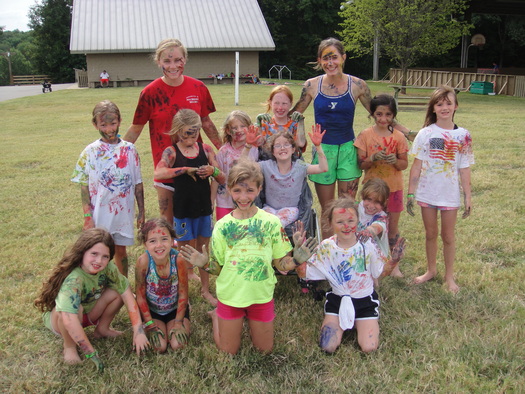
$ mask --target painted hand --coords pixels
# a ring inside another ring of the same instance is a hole
[[[169,334],[169,338],[171,341],[172,336],[175,335],[175,338],[180,345],[185,346],[188,342],[189,339],[186,331],[184,327],[182,326],[180,327],[176,327],[170,330]]]
[[[197,181],[196,175],[198,168],[196,167],[187,167],[186,171],[187,175],[189,175],[195,181]]]
[[[137,352],[137,356],[139,356],[143,353],[145,353],[149,346],[150,345],[145,333],[144,332],[141,327],[141,332],[134,334],[133,343],[133,350]]]
[[[246,132],[246,143],[253,146],[257,146],[257,145],[259,141],[259,131],[258,127],[252,125],[251,124]]]
[[[195,266],[201,268],[205,266],[208,262],[209,258],[208,254],[206,250],[206,245],[203,245],[202,249],[202,253],[198,252],[196,249],[189,245],[185,245],[181,247],[180,252],[186,261]]]
[[[400,237],[392,249],[391,254],[392,261],[396,262],[396,263],[400,261],[404,256],[404,253],[406,245],[406,239],[402,237]]]
[[[414,211],[413,212],[415,199],[414,197],[408,197],[406,205],[406,209],[408,214],[412,216],[415,216]]]
[[[265,113],[257,115],[256,119],[256,123],[257,127],[261,127],[262,123],[267,123],[271,122],[271,120],[272,116],[268,113]]]
[[[303,244],[305,239],[306,239],[306,232],[304,229],[304,225],[302,221],[298,220],[299,221],[294,222],[292,226],[293,234],[293,244],[295,245],[299,245]]]
[[[317,125],[312,125],[312,133],[308,133],[312,142],[314,146],[318,146],[321,144],[323,136],[325,135],[326,131],[321,132],[321,125],[319,124],[315,124]]]
[[[294,111],[291,115],[290,117],[292,121],[296,122],[300,122],[300,121],[304,120],[304,118],[303,114],[297,111]]]
[[[293,252],[293,257],[296,263],[302,264],[310,258],[315,250],[318,244],[317,239],[313,237],[311,237],[299,245],[295,245]]]
[[[383,150],[380,151],[375,153],[370,156],[371,161],[376,162],[374,161],[385,160],[387,155],[386,154]]]
[[[215,168],[213,166],[209,165],[204,165],[199,167],[198,166],[196,173],[201,179],[205,179],[212,175]]]
[[[165,338],[165,334],[155,325],[150,325],[147,329],[151,342],[155,348],[160,348],[161,344],[160,341],[160,337]]]
[[[90,359],[95,365],[98,372],[102,373],[104,370],[104,366],[98,355],[93,355]]]
[[[465,207],[464,211],[462,215],[462,219],[465,219],[469,217],[471,212],[471,207],[469,206],[465,206]]]
[[[365,243],[370,239],[375,239],[373,238],[377,235],[371,231],[367,229],[361,231],[356,233],[356,239],[360,242]]]
[[[385,159],[386,163],[393,165],[397,163],[397,155],[394,153],[390,153],[392,154],[385,155],[384,161]]]

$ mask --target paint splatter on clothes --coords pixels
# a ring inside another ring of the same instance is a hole
[[[216,281],[216,290],[218,299],[223,303],[230,306],[242,308],[255,304],[270,302],[273,296],[276,280],[271,261],[284,257],[292,248],[278,218],[258,208],[257,212],[252,218],[242,220],[235,219],[230,213],[215,224],[211,241],[211,259],[223,267]]]
[[[236,149],[228,142],[223,145],[219,150],[216,156],[216,161],[217,159],[219,169],[224,173],[227,181],[230,169],[233,165],[241,156],[244,146],[244,144],[240,149]],[[227,190],[226,183],[218,185],[216,203],[218,208],[223,208],[232,209],[235,207],[230,195]],[[248,157],[253,161],[257,161],[258,157],[258,149],[255,147],[251,147]]]
[[[374,131],[373,127],[369,127],[361,132],[354,143],[354,146],[366,152],[367,157],[382,150],[387,154],[403,154],[408,152],[408,146],[405,136],[399,131],[395,129],[391,136],[385,137],[380,137]],[[371,167],[364,171],[364,177],[362,181],[363,185],[368,180],[374,178],[379,178],[385,181],[389,187],[391,193],[396,191],[403,190],[403,178],[402,171],[397,170],[394,165],[386,163],[383,159],[372,163]]]
[[[88,187],[91,201],[93,220],[96,226],[107,229],[111,234],[119,234],[124,237],[134,239],[135,205],[135,185],[142,183],[139,154],[132,143],[121,140],[116,144],[110,144],[97,140],[85,148],[81,154],[72,175],[71,181]]]
[[[415,195],[416,200],[436,206],[461,207],[459,170],[468,167],[475,163],[472,147],[472,139],[470,133],[462,128],[450,130],[440,128],[435,123],[420,130],[414,141],[410,154],[422,162],[421,174]]]
[[[184,76],[184,80],[182,84],[176,87],[168,85],[160,78],[156,79],[144,88],[140,95],[133,119],[133,124],[140,125],[144,125],[149,122],[150,139],[154,169],[161,159],[164,149],[172,145],[171,137],[166,134],[171,128],[174,115],[181,109],[192,109],[202,118],[207,116],[211,113],[216,111],[214,104],[208,89],[203,82],[188,76]],[[200,135],[198,141],[202,142]],[[166,180],[162,180],[159,182],[166,182]]]
[[[286,131],[292,135],[296,144],[298,140],[298,128],[299,122],[294,121],[290,118],[287,123],[283,125],[277,124],[275,119],[273,116],[269,123],[263,121],[260,128],[261,135],[265,138],[265,142],[262,147],[264,151],[264,157],[272,158],[272,152],[270,144],[270,139],[275,133]],[[301,148],[297,147],[295,153],[296,157],[300,157],[302,152],[303,154],[306,149],[306,145]]]
[[[380,249],[383,256],[389,256],[388,225],[388,215],[384,211],[380,211],[380,212],[374,215],[370,215],[366,213],[363,202],[362,201],[357,205],[359,221],[358,226],[358,231],[361,231],[373,224],[378,224],[382,229],[381,237],[377,237],[377,244]]]
[[[105,269],[94,275],[86,273],[82,268],[77,267],[67,276],[62,285],[56,298],[56,311],[69,313],[78,314],[80,306],[82,306],[84,315],[92,310],[103,291],[107,288],[115,290],[122,295],[129,286],[129,282],[127,278],[119,272],[113,261],[110,261]]]
[[[164,278],[158,275],[156,264],[149,252],[145,251],[148,257],[148,270],[145,277],[146,291],[146,298],[149,310],[160,315],[166,315],[176,310],[178,306],[179,284],[177,265],[177,259],[178,251],[171,249],[169,258],[170,264],[170,271],[168,276]]]
[[[343,330],[353,328],[355,313],[352,298],[363,298],[371,295],[374,291],[373,279],[379,277],[383,270],[385,259],[373,242],[369,240],[364,243],[359,242],[347,249],[337,246],[337,236],[335,235],[322,241],[317,250],[307,262],[306,280],[326,280],[330,283],[333,293],[342,297],[339,312],[340,325]]]

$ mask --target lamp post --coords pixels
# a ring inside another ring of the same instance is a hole
[[[13,85],[13,79],[11,62],[10,57],[10,52],[2,52],[0,54],[6,58],[8,62],[9,76],[9,85]]]

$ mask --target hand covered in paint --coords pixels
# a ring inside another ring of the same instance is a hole
[[[374,153],[370,156],[370,160],[373,162],[382,160],[386,160],[385,159],[387,155],[382,149],[381,151]]]
[[[133,343],[133,350],[136,351],[138,357],[139,356],[144,352],[144,354],[150,345],[146,335],[141,327],[139,331],[135,333],[134,332]]]
[[[98,372],[102,373],[104,370],[104,365],[100,359],[97,354],[96,354],[91,357],[88,359],[94,363],[96,368]]]
[[[209,258],[208,254],[206,250],[206,245],[203,245],[202,249],[202,253],[198,252],[196,249],[189,245],[185,245],[181,247],[180,252],[186,261],[192,265],[197,267],[202,268],[209,262]]]
[[[374,239],[376,236],[376,234],[372,231],[367,228],[361,231],[356,233],[356,239],[360,242],[365,243],[370,239]]]
[[[259,128],[255,126],[251,125],[250,125],[245,133],[246,133],[246,142],[248,145],[257,146],[259,142],[260,137],[259,132]]]
[[[186,167],[186,174],[193,178],[196,182],[197,180],[196,175],[198,168],[196,167]]]
[[[322,133],[321,130],[321,125],[319,124],[315,124],[317,125],[312,125],[312,133],[308,133],[312,142],[315,146],[319,146],[321,143],[324,135],[325,135],[326,131],[325,129]]]
[[[181,346],[185,346],[188,342],[189,339],[186,330],[182,324],[180,323],[176,323],[182,325],[179,327],[175,327],[169,331],[169,339],[171,340],[173,335],[175,335],[175,338],[177,341]]]
[[[404,253],[406,245],[406,239],[402,237],[400,237],[395,244],[392,249],[391,254],[391,260],[397,263],[404,257]]]
[[[292,240],[293,238],[293,244],[295,245],[299,245],[303,244],[305,239],[306,239],[306,232],[304,229],[304,224],[302,221],[298,220],[299,221],[294,222],[292,227],[293,235]]]
[[[205,179],[211,176],[213,173],[215,169],[215,167],[210,165],[205,165],[198,167],[196,173],[201,179]]]
[[[166,336],[165,335],[162,330],[154,324],[147,327],[147,331],[149,335],[151,342],[155,348],[160,348],[161,344],[160,341],[160,337],[164,338]]]
[[[293,257],[296,263],[302,264],[310,258],[314,252],[318,244],[317,239],[313,237],[310,237],[300,244],[295,244],[293,252]]]
[[[409,197],[407,198],[406,209],[408,214],[412,216],[415,216],[414,211],[413,212],[415,201],[415,197]]]
[[[385,157],[384,159],[386,163],[393,165],[397,163],[397,155],[394,153],[390,153],[392,154],[385,155]]]
[[[272,116],[268,113],[263,113],[256,116],[256,123],[257,127],[261,127],[262,123],[269,123],[271,122]]]
[[[303,114],[297,111],[294,111],[291,115],[290,117],[292,121],[296,122],[300,122],[301,121],[305,118]]]
[[[465,197],[464,198],[464,211],[462,215],[462,219],[465,219],[469,217],[471,212],[471,201]]]

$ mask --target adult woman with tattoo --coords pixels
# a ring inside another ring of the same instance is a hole
[[[291,112],[297,111],[303,113],[312,101],[314,106],[315,123],[320,124],[322,129],[326,131],[322,146],[328,160],[329,172],[309,176],[310,180],[314,182],[316,191],[323,213],[328,203],[335,198],[336,180],[339,197],[355,197],[361,173],[357,159],[357,153],[354,143],[355,136],[353,128],[354,116],[357,99],[370,114],[371,93],[365,81],[354,76],[343,73],[343,69],[346,56],[342,43],[334,38],[329,38],[322,41],[318,48],[316,69],[323,70],[324,74],[310,79],[305,82],[301,96]],[[330,230],[323,230],[323,240],[331,235]],[[318,160],[315,150],[312,163],[316,164]],[[405,133],[410,130],[402,127],[395,126]]]
[[[209,116],[210,113],[215,112],[215,107],[207,87],[199,80],[183,75],[185,65],[188,58],[187,50],[178,39],[165,39],[159,43],[154,56],[155,61],[163,73],[162,77],[155,80],[143,89],[140,95],[132,124],[123,139],[133,143],[138,139],[146,123],[149,123],[151,147],[153,158],[153,167],[155,168],[160,160],[165,148],[172,145],[171,138],[167,133],[170,131],[174,115],[181,109],[191,109],[198,113],[201,119],[203,130],[217,149],[222,145],[216,127]],[[160,213],[170,224],[173,220],[173,185],[171,180],[158,181],[154,180],[154,184],[158,195]],[[200,138],[198,142],[203,142]]]

